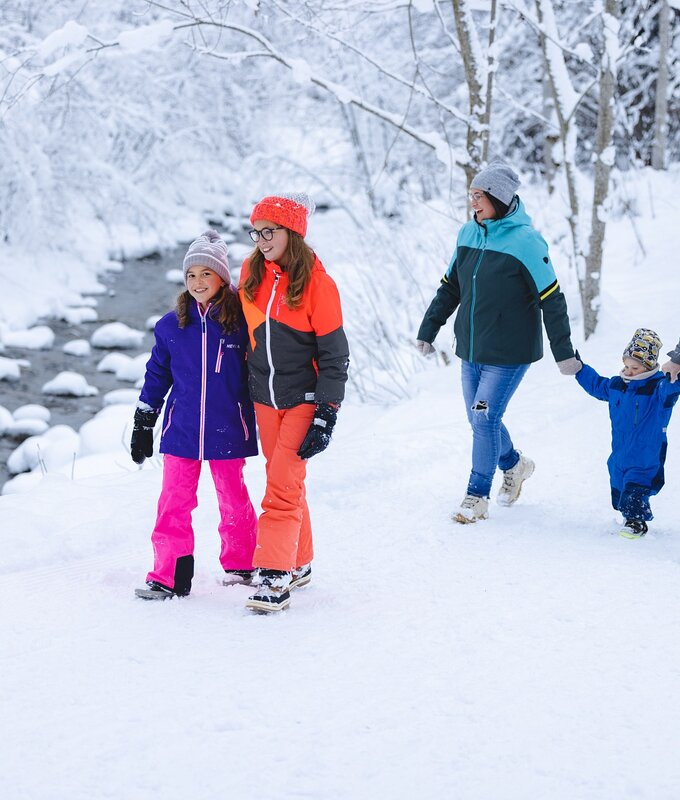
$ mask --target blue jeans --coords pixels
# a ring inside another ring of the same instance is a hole
[[[509,433],[502,420],[509,401],[529,368],[529,364],[502,366],[474,363],[463,360],[461,370],[462,386],[467,415],[473,432],[472,465],[467,494],[488,498],[496,468],[507,470],[516,465],[520,454],[515,450]]]

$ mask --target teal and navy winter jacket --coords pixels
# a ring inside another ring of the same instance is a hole
[[[562,361],[573,356],[566,302],[558,283],[549,255],[547,244],[540,234],[534,229],[519,197],[515,197],[509,213],[501,219],[478,223],[473,219],[461,227],[453,257],[439,288],[424,317],[416,338],[432,343],[440,329],[458,307],[455,321],[456,353],[461,359],[482,364],[503,365],[525,364],[539,360],[543,356],[542,317],[555,361]]]
[[[648,377],[637,380],[624,380],[620,375],[610,378],[601,377],[590,365],[584,364],[575,378],[586,392],[597,399],[608,402],[612,431],[612,452],[608,462],[611,486],[621,491],[633,484],[649,488],[652,495],[658,492],[664,483],[664,466],[667,448],[667,427],[675,404],[680,394],[680,382],[671,383],[660,369]]]

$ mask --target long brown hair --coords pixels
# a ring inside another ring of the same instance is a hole
[[[294,231],[288,230],[288,242],[285,254],[286,270],[289,277],[289,282],[285,299],[287,306],[291,309],[297,308],[301,303],[304,291],[310,278],[315,258],[314,252],[300,235]],[[252,302],[265,274],[264,257],[257,247],[249,256],[249,274],[241,286],[247,301]]]
[[[233,332],[238,329],[242,311],[239,297],[230,286],[223,285],[210,301],[211,305],[208,313],[210,318],[221,324],[225,333]],[[190,316],[190,309],[195,302],[188,290],[184,290],[177,297],[175,312],[179,323],[179,327],[183,328],[188,324]]]

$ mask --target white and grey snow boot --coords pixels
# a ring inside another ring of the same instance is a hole
[[[145,589],[135,589],[135,593],[136,597],[147,600],[164,600],[181,596],[173,590],[155,581],[147,581]]]
[[[291,580],[289,587],[290,590],[297,588],[301,588],[307,585],[311,582],[311,563],[309,563],[298,567],[297,567],[292,571]]]
[[[257,570],[246,570],[224,569],[225,577],[222,582],[224,586],[239,585],[244,585],[251,586],[257,574]]]
[[[463,500],[459,508],[452,515],[453,520],[462,524],[467,524],[488,518],[488,498],[471,495],[467,494]]]
[[[269,613],[281,611],[288,607],[290,603],[290,594],[289,589],[291,581],[291,572],[271,569],[259,568],[258,573],[259,587],[246,603],[246,608],[261,613]]]
[[[645,535],[648,531],[648,527],[645,521],[631,519],[627,519],[623,527],[619,532],[619,535],[625,538],[632,539],[638,539]]]
[[[503,482],[497,497],[498,505],[509,506],[515,503],[519,496],[524,482],[527,479],[533,474],[535,467],[534,461],[520,454],[519,459],[515,466],[507,470],[503,471]]]

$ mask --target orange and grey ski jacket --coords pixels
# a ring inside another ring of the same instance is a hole
[[[243,290],[239,291],[250,338],[247,356],[250,395],[253,401],[279,409],[290,408],[303,403],[325,403],[340,404],[343,399],[349,363],[348,342],[342,326],[342,312],[337,286],[316,256],[311,275],[300,305],[294,309],[289,308],[285,300],[289,276],[278,264],[265,260],[265,274],[252,303],[245,298]],[[249,273],[249,259],[245,259],[241,271],[241,285]]]

